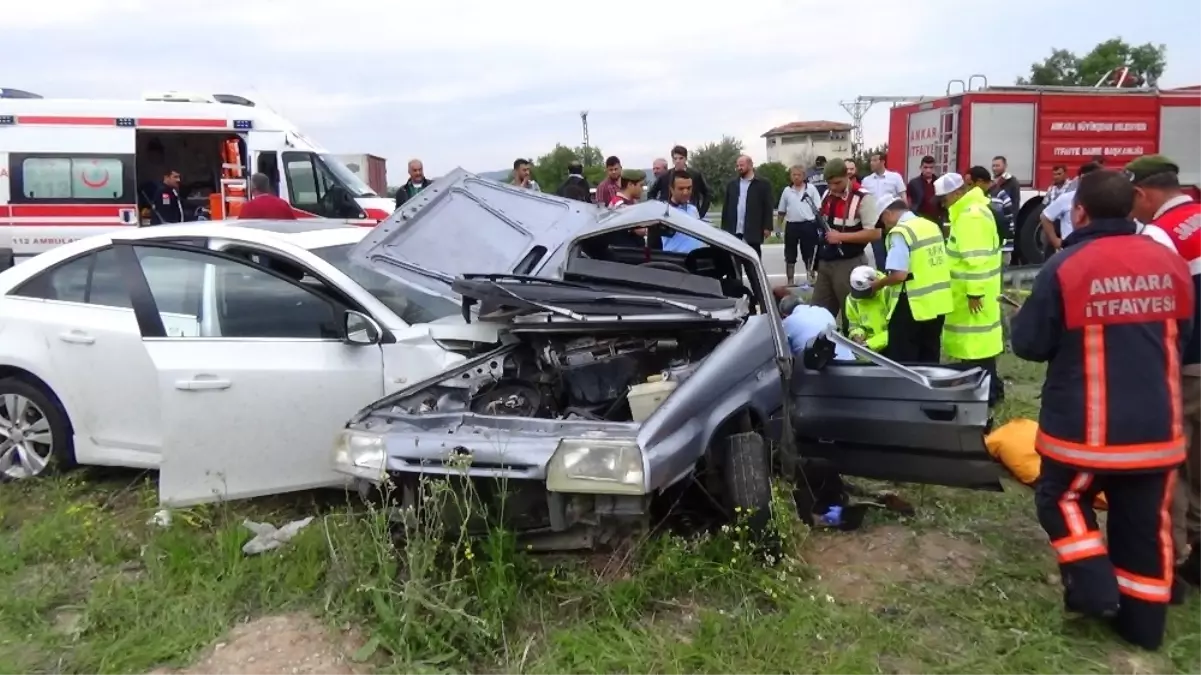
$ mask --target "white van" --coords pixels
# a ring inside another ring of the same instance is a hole
[[[150,204],[167,169],[179,171],[185,221],[224,218],[230,204],[246,194],[246,178],[255,171],[270,176],[280,196],[290,202],[298,217],[327,217],[372,227],[394,211],[394,201],[377,194],[337,159],[302,134],[288,121],[247,99],[235,95],[152,94],[139,101],[51,99],[11,89],[0,89],[0,270],[52,247],[111,229],[149,224]]]

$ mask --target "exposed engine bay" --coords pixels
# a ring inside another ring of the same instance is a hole
[[[640,421],[642,407],[637,400],[639,388],[650,382],[657,393],[668,392],[689,377],[708,354],[733,331],[727,327],[670,332],[659,330],[633,333],[627,328],[620,333],[585,336],[574,334],[539,333],[524,335],[516,349],[450,381],[426,389],[394,404],[393,411],[409,414],[468,412],[489,415],[559,419],[625,422]]]

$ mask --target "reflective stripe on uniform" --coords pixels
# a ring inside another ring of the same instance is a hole
[[[1069,465],[1111,470],[1147,469],[1172,467],[1181,463],[1185,457],[1185,439],[1181,436],[1164,442],[1129,445],[1116,445],[1094,446],[1058,439],[1040,430],[1036,437],[1036,449],[1042,455]]]
[[[990,257],[998,254],[998,249],[981,249],[966,251],[962,251],[954,249],[948,249],[948,256],[957,259]]]
[[[964,272],[952,270],[950,273],[951,279],[966,280],[987,280],[1001,275],[1001,269],[995,269],[984,272]]]
[[[906,288],[906,293],[909,298],[919,297],[943,290],[949,291],[951,287],[950,281],[946,282],[940,282],[932,284],[916,289]]]
[[[902,224],[896,226],[893,230],[901,231],[911,252],[934,244],[939,244],[945,241],[941,236],[918,239],[916,233],[906,225]]]
[[[1114,571],[1120,592],[1125,595],[1154,603],[1168,603],[1171,598],[1171,590],[1172,584],[1170,580],[1159,580],[1129,572],[1115,567]],[[1172,569],[1169,565],[1167,573],[1170,577]]]
[[[1002,321],[997,321],[993,323],[984,325],[970,325],[944,324],[944,331],[951,333],[968,333],[972,334],[987,333],[993,330],[1001,329],[1002,325]]]
[[[1085,445],[1099,447],[1106,442],[1107,417],[1107,389],[1105,359],[1105,341],[1104,326],[1100,324],[1086,325],[1083,329],[1085,413]]]
[[[1087,558],[1108,555],[1101,533],[1097,530],[1077,535],[1071,535],[1051,542],[1051,546],[1055,549],[1059,563],[1066,564],[1079,561]]]

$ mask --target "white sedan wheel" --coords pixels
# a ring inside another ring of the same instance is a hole
[[[54,440],[49,421],[46,414],[38,404],[21,394],[9,393],[0,396],[0,473],[10,479],[22,479],[37,476],[46,470],[53,456]]]

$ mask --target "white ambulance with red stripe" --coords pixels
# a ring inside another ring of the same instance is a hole
[[[280,116],[244,98],[232,95],[152,94],[139,101],[50,99],[11,89],[0,89],[0,270],[52,247],[111,229],[151,224],[152,203],[161,193],[161,181],[168,170],[181,174],[180,196],[185,220],[218,219],[235,210],[231,205],[245,195],[247,177],[256,171],[268,175],[299,217],[328,217],[372,227],[393,212],[394,201],[379,195],[340,162]]]

